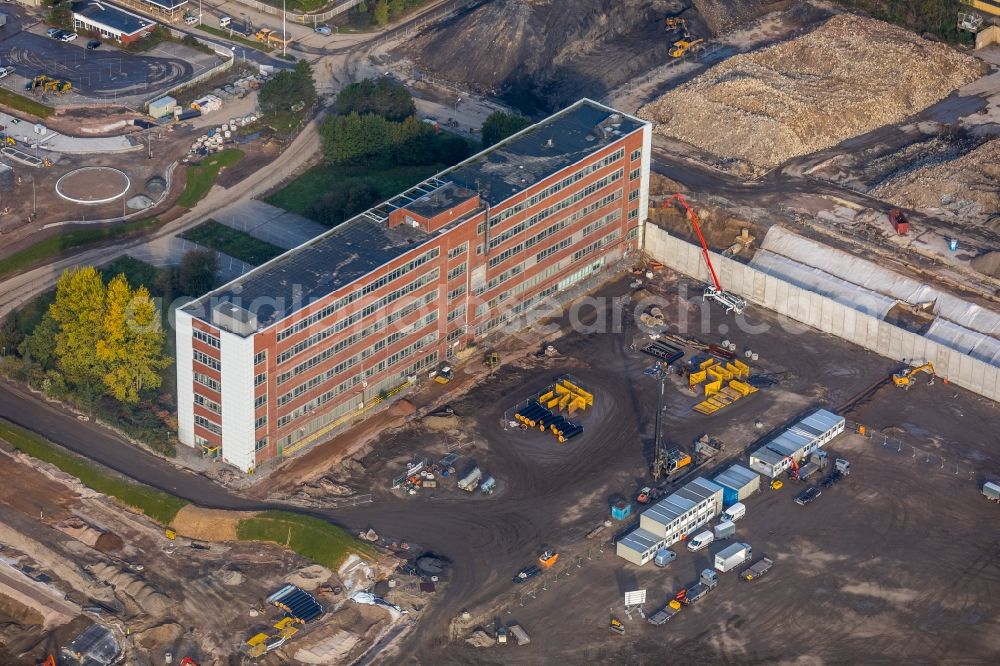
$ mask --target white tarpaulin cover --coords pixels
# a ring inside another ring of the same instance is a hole
[[[750,265],[764,272],[881,318],[899,301],[913,305],[934,302],[932,312],[938,316],[925,336],[930,339],[995,365],[1000,365],[1000,316],[997,312],[943,292],[865,259],[800,236],[780,227],[771,227]]]

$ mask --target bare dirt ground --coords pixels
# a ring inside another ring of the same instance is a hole
[[[649,588],[648,612],[671,591],[692,582],[710,554],[684,555],[666,571],[636,568],[615,557],[607,540],[621,525],[588,540],[585,535],[606,520],[612,497],[632,494],[645,482],[652,441],[656,383],[642,373],[654,360],[629,347],[639,339],[633,326],[619,333],[547,335],[560,353],[555,358],[523,357],[464,394],[443,396],[457,416],[442,419],[426,416],[383,435],[336,467],[308,471],[349,487],[371,488],[375,502],[341,512],[348,524],[373,527],[384,537],[416,535],[422,546],[451,558],[457,565],[442,599],[428,608],[418,633],[405,638],[390,663],[536,663],[554,660],[648,662],[669,642],[672,654],[748,664],[782,658],[788,647],[785,625],[826,627],[808,647],[824,661],[849,661],[870,653],[887,660],[898,650],[921,654],[909,641],[914,631],[939,654],[976,660],[995,648],[988,637],[998,613],[988,602],[996,565],[983,558],[971,571],[961,560],[996,548],[985,531],[976,529],[994,507],[978,502],[975,477],[1000,463],[983,442],[997,406],[945,385],[919,386],[906,393],[885,387],[850,416],[865,422],[875,413],[888,420],[902,406],[918,400],[924,431],[910,446],[936,435],[947,463],[922,453],[908,458],[880,441],[840,439],[831,448],[854,461],[858,471],[807,509],[791,503],[795,487],[754,497],[741,535],[760,553],[777,557],[780,565],[758,586],[739,586],[727,579],[713,597],[663,629],[649,627],[634,615],[622,644],[606,630],[609,608],[620,607],[623,590]],[[669,443],[687,448],[704,432],[724,441],[729,465],[763,434],[814,406],[842,406],[897,369],[892,362],[753,308],[744,326],[678,296],[678,289],[697,294],[697,286],[663,275],[647,288],[662,298],[670,327],[708,343],[728,339],[761,355],[751,369],[776,375],[780,382],[707,418],[690,411],[697,399],[675,375],[668,388],[665,434]],[[595,408],[580,417],[586,433],[560,446],[550,435],[503,428],[504,412],[567,372],[596,393]],[[413,459],[437,460],[451,449],[458,454],[457,471],[474,463],[499,481],[495,495],[467,494],[455,487],[454,477],[437,476],[437,487],[408,495],[389,487]],[[533,637],[530,647],[479,651],[463,641],[478,625],[491,629],[495,619],[521,623]],[[548,546],[563,553],[555,568],[521,587],[509,579]],[[582,309],[581,320],[599,330],[614,317]],[[630,290],[621,282],[598,291],[601,296],[623,295]],[[939,548],[950,575],[934,575]],[[948,599],[954,585],[965,591],[960,599]],[[682,477],[712,472],[713,464]],[[965,415],[963,426],[955,420],[955,408]]]
[[[398,50],[431,75],[501,97],[526,112],[555,110],[584,96],[600,98],[611,89],[652,67],[669,60],[669,47],[678,36],[665,32],[663,21],[669,16],[683,16],[688,22],[689,30],[697,36],[708,37],[718,31],[731,29],[784,4],[755,0],[703,0],[694,3],[681,0],[611,2],[607,0],[504,0],[484,4],[428,30]],[[697,10],[707,11],[705,19]]]
[[[977,78],[983,70],[977,61],[942,44],[923,40],[910,32],[883,22],[842,13],[804,36],[750,54],[734,56],[640,110],[640,115],[657,123],[656,132],[688,142],[725,160],[733,160],[766,170],[795,157],[835,145],[844,140],[884,125],[896,123],[923,109]]]

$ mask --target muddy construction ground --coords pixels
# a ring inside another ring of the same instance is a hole
[[[792,503],[797,485],[752,496],[738,536],[779,562],[767,578],[750,587],[728,576],[713,596],[664,627],[651,627],[633,612],[625,640],[607,632],[609,613],[622,614],[622,593],[632,589],[648,589],[647,613],[657,609],[669,594],[694,581],[717,547],[693,557],[681,547],[679,560],[665,570],[635,567],[615,556],[610,539],[626,525],[616,525],[585,538],[609,517],[609,504],[617,496],[631,496],[646,482],[652,443],[656,382],[642,372],[655,360],[632,348],[643,336],[627,322],[621,332],[533,336],[522,348],[546,339],[558,349],[558,357],[531,356],[507,366],[472,390],[449,395],[447,387],[431,387],[456,413],[451,417],[425,416],[381,437],[337,468],[312,470],[333,482],[373,489],[373,504],[337,512],[353,528],[374,527],[380,534],[411,538],[456,563],[444,596],[429,608],[419,631],[384,658],[390,663],[441,663],[656,662],[665,651],[704,662],[762,663],[788,656],[789,626],[799,638],[794,654],[831,662],[885,660],[929,654],[975,662],[994,651],[1000,611],[990,598],[1000,587],[997,535],[980,527],[995,518],[995,507],[978,496],[977,482],[1000,469],[1000,457],[986,446],[998,406],[941,383],[904,392],[887,384],[896,364],[753,307],[742,324],[678,296],[678,290],[697,293],[699,286],[659,276],[648,290],[661,298],[670,329],[709,343],[729,339],[760,354],[750,371],[771,375],[779,382],[706,418],[691,411],[698,399],[675,374],[668,385],[664,432],[669,445],[687,448],[704,432],[725,442],[726,460],[700,466],[676,481],[682,482],[742,459],[744,448],[816,405],[837,409],[880,384],[874,395],[848,415],[892,436],[889,443],[843,435],[830,450],[853,461],[852,476],[805,509]],[[595,407],[580,418],[584,435],[559,445],[550,434],[505,428],[505,412],[567,372],[596,393]],[[456,488],[454,476],[437,476],[437,487],[410,494],[389,488],[414,459],[436,460],[454,451],[458,473],[474,463],[499,482],[494,495],[468,494]],[[495,620],[518,623],[532,636],[529,646],[481,649],[464,642],[479,626],[491,636]],[[562,553],[556,566],[519,587],[510,581],[518,570],[533,563],[545,547]],[[588,305],[576,311],[597,332],[631,320],[616,305],[596,316]],[[600,297],[623,296],[631,290],[621,282],[600,291]]]

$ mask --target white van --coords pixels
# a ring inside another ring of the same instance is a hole
[[[231,22],[231,17],[227,16],[222,16],[219,20],[219,24],[221,28],[225,28],[229,26]]]
[[[687,542],[687,548],[692,552],[700,550],[706,547],[714,541],[714,533],[706,530],[698,534]]]
[[[742,503],[735,503],[723,512],[720,517],[720,521],[730,521],[734,522],[745,516],[746,512],[746,506]]]
[[[184,23],[187,25],[196,25],[199,21],[199,17],[192,15],[188,15],[184,17]]]

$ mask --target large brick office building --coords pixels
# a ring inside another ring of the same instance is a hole
[[[176,318],[179,438],[182,443],[220,452],[224,460],[245,471],[320,439],[373,401],[417,376],[426,376],[454,351],[497,330],[547,298],[595,274],[611,262],[639,249],[647,210],[651,136],[649,124],[585,99],[179,309]]]

